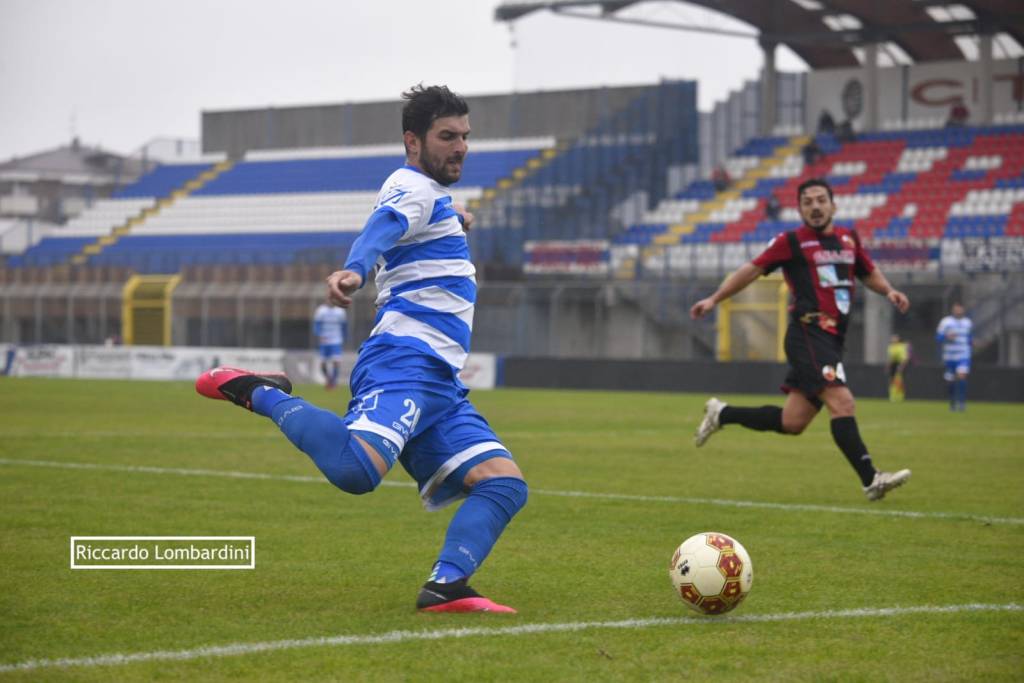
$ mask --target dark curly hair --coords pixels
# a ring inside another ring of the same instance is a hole
[[[422,140],[436,119],[451,116],[462,116],[469,113],[469,106],[463,98],[450,90],[447,86],[425,86],[418,84],[402,94],[405,103],[402,109],[402,132],[410,131]]]
[[[833,190],[826,180],[819,178],[811,178],[800,184],[797,189],[797,202],[799,203],[802,195],[805,190],[811,187],[816,187],[816,186],[825,188],[829,196],[830,201],[834,201]]]

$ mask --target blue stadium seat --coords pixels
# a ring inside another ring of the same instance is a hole
[[[94,237],[44,237],[40,242],[26,250],[23,254],[12,256],[8,261],[8,265],[12,267],[29,266],[49,266],[65,262],[73,255],[78,253],[87,245],[95,241]]]
[[[329,158],[241,162],[196,191],[192,196],[202,196],[357,191],[377,191],[388,176],[404,163],[404,157],[397,155],[384,156]],[[472,163],[467,163],[459,185],[466,187],[491,187],[539,153],[539,149],[471,152]]]
[[[341,263],[356,236],[355,233],[314,232],[310,233],[280,233],[173,235],[128,235],[88,260],[91,265],[119,265],[131,267],[142,273],[165,273],[176,272],[186,265],[206,264],[217,265],[281,264],[296,262],[326,262]]]
[[[209,164],[182,164],[180,165],[160,165],[131,184],[114,193],[113,198],[132,198],[153,197],[160,198],[168,196],[175,190],[180,188],[190,180],[195,178],[213,166]]]

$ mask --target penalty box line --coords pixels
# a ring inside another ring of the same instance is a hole
[[[789,503],[672,496],[661,496],[538,489],[530,487],[531,495],[535,495],[617,501],[654,502],[689,504],[795,512],[819,512],[876,516],[913,519],[931,519],[975,522],[985,524],[1024,525],[1024,518],[1014,517],[1000,517],[950,512],[931,512],[887,509],[876,507],[849,507],[814,504]],[[323,477],[302,475],[288,475],[238,471],[125,465],[38,460],[0,458],[0,465],[27,466],[153,474],[300,482],[305,483],[327,483]],[[385,482],[381,486],[412,488],[416,485],[411,482]]]
[[[935,605],[798,612],[739,616],[654,618],[607,621],[526,624],[503,627],[472,627],[429,630],[398,630],[376,634],[331,636],[207,646],[190,649],[110,654],[79,658],[35,659],[0,665],[0,672],[27,671],[61,668],[114,666],[157,661],[180,661],[248,655],[304,648],[370,645],[476,637],[507,637],[604,629],[639,629],[681,625],[717,627],[740,624],[819,620],[898,617],[912,615],[950,614],[973,612],[1021,612],[1023,607],[1014,603],[1002,604],[971,604],[939,606]]]

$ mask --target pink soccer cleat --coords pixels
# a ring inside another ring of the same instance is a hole
[[[480,595],[467,584],[467,579],[463,579],[450,583],[427,582],[422,588],[417,599],[416,606],[419,611],[436,613],[447,612],[453,613],[474,612],[517,613],[514,608],[496,603]]]
[[[292,387],[290,380],[284,374],[278,373],[259,374],[241,369],[229,367],[218,367],[205,372],[197,378],[195,386],[197,392],[206,397],[218,400],[227,400],[252,411],[251,397],[252,391],[259,386],[269,386],[277,388],[286,393],[291,393]]]

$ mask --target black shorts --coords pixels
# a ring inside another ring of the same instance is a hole
[[[784,343],[785,352],[789,367],[782,389],[785,392],[798,391],[806,397],[819,409],[822,404],[818,394],[827,387],[845,385],[845,371],[842,365],[843,340],[839,336],[824,331],[817,324],[792,321],[788,326]]]

